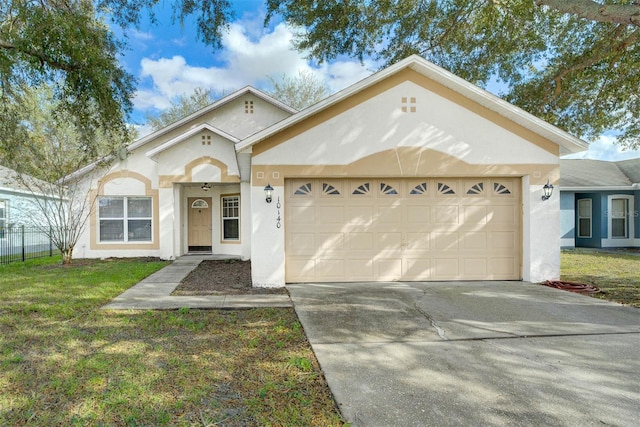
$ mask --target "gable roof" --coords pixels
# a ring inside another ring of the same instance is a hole
[[[149,134],[133,142],[127,147],[127,151],[132,151],[139,148],[161,136],[166,134],[181,126],[206,114],[245,95],[250,94],[291,114],[295,114],[297,110],[260,91],[250,86],[247,86],[227,96],[222,98],[203,108],[163,128]],[[67,179],[78,179],[87,173],[92,171],[97,168],[99,164],[112,160],[114,156],[109,156],[97,161],[83,167],[64,178]],[[205,128],[230,140],[237,144],[239,140],[233,136],[211,125],[203,124],[196,127],[196,129],[201,130]],[[155,149],[149,151],[146,155],[151,156],[155,155],[162,151],[183,140],[184,134],[163,144]],[[192,129],[186,134],[193,135]]]
[[[291,114],[295,114],[297,110],[250,86],[247,86],[227,96],[222,98],[203,108],[167,126],[141,138],[131,144],[127,148],[129,151],[134,150],[159,137],[170,132],[175,129],[208,113],[245,95],[250,94],[267,102]]]
[[[434,64],[417,55],[413,55],[368,77],[314,105],[271,126],[241,141],[237,146],[238,151],[252,146],[267,138],[292,126],[372,86],[405,69],[411,69],[478,104],[535,133],[553,142],[559,146],[561,155],[580,152],[587,149],[588,144],[580,139],[546,122],[494,95]]]
[[[577,190],[611,190],[640,189],[640,158],[615,162],[589,159],[560,159],[560,185],[561,189],[566,191]]]
[[[172,147],[198,133],[204,130],[207,130],[224,138],[229,140],[235,144],[240,141],[239,139],[217,128],[206,123],[203,123],[176,137],[164,143],[145,153],[147,157],[151,158]]]

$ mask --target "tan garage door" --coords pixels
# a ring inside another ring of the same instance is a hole
[[[441,179],[294,179],[286,181],[285,228],[286,282],[386,281],[520,279],[521,249],[521,225],[520,179],[514,178],[445,178]]]

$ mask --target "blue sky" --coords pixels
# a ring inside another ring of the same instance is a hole
[[[186,22],[184,26],[171,23],[171,2],[161,2],[156,9],[158,22],[154,25],[144,21],[137,30],[127,29],[129,47],[122,59],[123,66],[138,79],[132,121],[139,127],[142,134],[147,133],[144,124],[147,113],[156,114],[169,106],[171,101],[183,94],[191,94],[195,88],[202,87],[226,94],[248,85],[261,89],[269,88],[269,75],[277,79],[284,74],[294,76],[300,71],[310,71],[327,84],[331,92],[340,90],[366,77],[381,65],[370,60],[362,64],[356,60],[344,58],[322,64],[306,59],[305,54],[294,50],[290,44],[295,30],[275,18],[266,29],[263,25],[266,8],[262,0],[242,0],[233,2],[236,18],[223,38],[223,49],[216,51],[198,40],[193,22]],[[623,152],[614,142],[614,136],[604,136],[590,145],[589,151],[571,157],[613,160],[640,157],[640,150]]]

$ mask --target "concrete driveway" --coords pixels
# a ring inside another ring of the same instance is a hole
[[[507,425],[566,426],[640,426],[640,310],[538,285],[520,282],[447,282],[443,283],[390,283],[292,284],[288,286],[295,308],[345,419],[356,426],[503,426]]]

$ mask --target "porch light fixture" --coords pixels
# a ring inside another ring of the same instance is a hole
[[[274,189],[268,182],[264,189],[267,203],[271,203],[272,199],[272,193]]]
[[[543,186],[543,193],[542,200],[545,201],[549,199],[552,195],[554,187],[549,181]]]
[[[212,188],[211,187],[208,183],[204,183],[201,187],[201,188],[203,191],[207,191]]]

